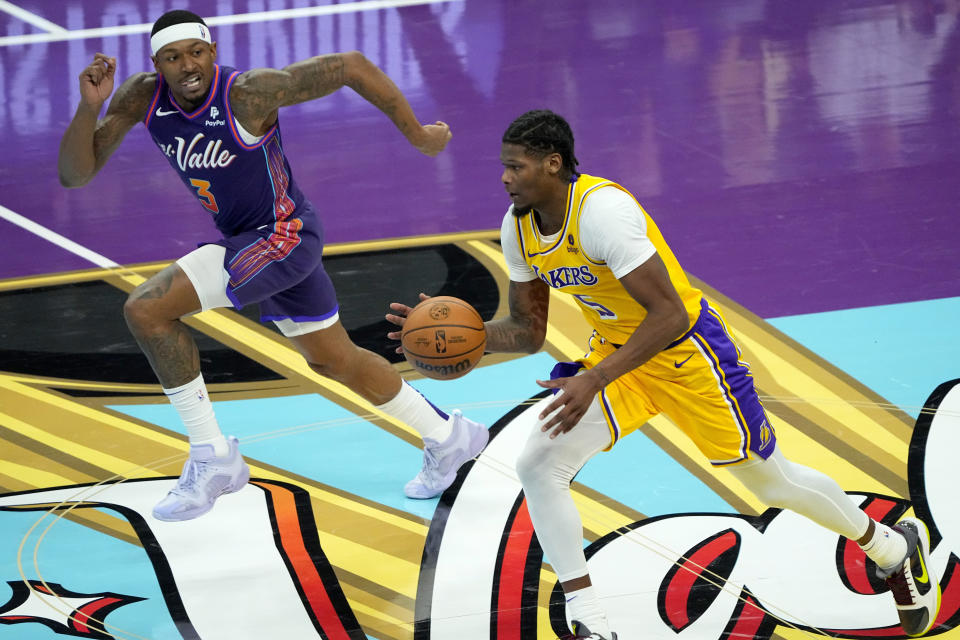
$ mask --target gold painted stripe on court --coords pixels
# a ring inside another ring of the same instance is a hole
[[[419,558],[416,563],[408,561],[325,530],[321,529],[317,530],[320,542],[326,556],[333,565],[341,567],[366,579],[381,584],[390,585],[391,589],[409,598],[415,598],[419,579]]]
[[[410,248],[451,244],[474,241],[499,239],[499,230],[478,231],[412,236],[397,238],[368,241],[337,243],[324,246],[324,256],[357,253],[362,253],[402,248]]]
[[[361,594],[351,594],[347,596],[350,606],[358,621],[365,631],[373,633],[376,638],[386,640],[404,638],[411,638],[413,634],[413,620],[415,614],[413,610],[408,610],[404,619],[385,613],[376,606],[380,603],[368,604]]]
[[[281,342],[250,327],[236,313],[212,310],[195,315],[189,319],[188,324],[235,348],[242,353],[247,350],[253,350],[258,361],[268,367],[277,366],[292,372],[333,394],[342,401],[361,407],[366,412],[419,440],[419,436],[415,430],[378,409],[344,385],[321,376],[310,368],[303,356],[285,342]]]
[[[295,374],[325,390],[344,402],[363,407],[363,411],[391,425],[396,429],[419,441],[419,434],[412,428],[379,410],[357,394],[338,382],[322,377],[311,369],[303,357],[286,341],[259,326],[252,327],[250,321],[230,310],[214,309],[183,318],[184,323],[205,333],[245,355],[253,355],[258,362],[272,368],[278,367],[281,372]],[[134,287],[145,280],[142,276],[134,274],[121,274],[118,279]],[[355,412],[355,407],[345,407]]]
[[[344,570],[339,572],[341,585],[348,599],[365,603],[366,606],[378,612],[377,617],[388,624],[400,626],[408,624],[412,621],[415,604],[414,600],[405,597],[392,589],[388,590],[377,584],[373,589],[368,580],[361,580],[359,584],[352,584],[351,575]],[[388,596],[376,595],[376,592],[384,593],[388,591]]]
[[[829,405],[829,410],[834,419],[853,431],[856,437],[862,440],[863,444],[879,448],[905,458],[909,439],[904,439],[879,427],[876,421],[860,407],[851,405],[842,397],[813,377],[803,372],[792,364],[788,355],[784,355],[767,348],[747,334],[742,334],[738,339],[764,363],[781,386],[788,389],[792,394],[808,402],[816,402],[810,399],[820,399]]]
[[[503,317],[509,314],[509,292],[510,280],[503,257],[498,245],[489,240],[474,240],[458,244],[460,247],[484,266],[494,279],[497,285],[499,294],[498,299],[498,307],[495,313],[495,318]]]
[[[851,464],[841,455],[819,441],[793,426],[785,420],[771,413],[768,408],[767,412],[774,421],[779,445],[784,455],[792,461],[816,469],[829,470],[829,474],[844,490],[873,492],[889,495],[898,495],[898,491],[861,469]]]
[[[833,394],[827,398],[808,397],[799,399],[810,401],[820,401],[831,407],[840,398],[843,403],[868,410],[876,423],[884,430],[903,440],[909,440],[914,426],[914,419],[898,407],[891,404],[866,386],[746,309],[691,275],[691,280],[706,293],[712,304],[721,310],[731,323],[731,328],[736,336],[745,335],[770,350],[781,354],[795,368],[821,381]]]
[[[551,570],[542,567],[540,572],[539,583],[538,605],[537,618],[537,638],[549,638],[554,637],[549,615],[549,603],[553,588],[557,583],[557,578],[555,573]]]
[[[126,419],[115,413],[91,407],[59,394],[18,381],[18,377],[0,373],[0,391],[7,390],[22,397],[14,405],[23,408],[31,407],[30,401],[37,402],[75,414],[77,417],[96,421],[112,428],[147,439],[157,444],[168,447],[183,448],[183,440],[161,432],[146,429],[140,424]],[[35,379],[28,382],[34,383]]]
[[[4,487],[8,487],[15,491],[27,490],[48,487],[67,486],[75,483],[74,479],[33,467],[19,464],[6,459],[0,461],[0,481]]]
[[[311,497],[357,513],[372,520],[384,521],[392,525],[424,537],[425,538],[430,525],[395,515],[364,503],[351,500],[349,496],[342,496],[330,491],[325,490],[312,484],[305,484],[284,473],[280,473],[268,468],[250,464],[251,475],[256,478],[296,484],[306,491]],[[324,522],[319,522],[318,526],[324,526]]]
[[[105,469],[114,474],[125,477],[156,477],[157,473],[149,469],[139,468],[127,459],[116,457],[94,448],[86,446],[74,440],[54,435],[43,429],[13,417],[8,414],[0,412],[0,422],[18,431],[28,437],[53,447],[71,451],[73,455],[79,456],[100,467]]]
[[[144,469],[136,470],[140,463],[128,458],[111,456],[86,444],[97,440],[116,443],[116,437],[109,435],[109,429],[117,429],[146,441],[144,445],[130,448],[143,461],[164,459],[177,469],[186,456],[185,438],[172,436],[124,419],[111,412],[98,410],[53,393],[15,382],[8,376],[0,375],[0,399],[3,389],[21,395],[32,402],[16,399],[7,405],[21,413],[25,411],[36,413],[37,403],[47,404],[67,414],[56,417],[55,422],[60,429],[71,420],[70,415],[91,421],[108,430],[85,429],[77,431],[77,438],[69,438],[56,435],[46,428],[28,423],[20,417],[0,413],[0,420],[6,420],[5,424],[40,443],[82,457],[89,462],[118,475],[136,474],[136,477],[153,477],[164,474]],[[420,535],[426,536],[426,526],[422,523],[388,513],[331,492],[307,485],[305,489],[314,497],[373,519],[382,521]],[[273,472],[255,465],[251,466],[257,476],[287,482],[296,482],[288,475]],[[159,455],[152,454],[144,455],[145,450],[149,453],[151,445],[162,445]],[[171,449],[184,456],[169,461]],[[86,477],[81,480],[74,479],[71,483],[87,481]]]

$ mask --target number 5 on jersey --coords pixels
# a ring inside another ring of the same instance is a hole
[[[203,207],[216,215],[219,211],[215,197],[209,190],[211,183],[208,181],[197,179],[190,179],[190,184],[197,189],[197,194]]]
[[[617,317],[616,313],[607,307],[594,300],[590,297],[586,295],[574,294],[574,296],[586,306],[595,310],[602,319],[609,320],[616,319]]]

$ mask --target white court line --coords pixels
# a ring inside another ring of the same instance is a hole
[[[0,204],[0,217],[72,253],[85,259],[102,268],[115,268],[120,266],[119,264],[35,222],[5,207]]]
[[[3,11],[15,17],[39,28],[55,34],[64,34],[68,32],[66,29],[56,24],[23,9],[5,0],[0,0],[0,11]]]
[[[338,14],[459,1],[464,0],[362,0],[353,3],[268,11],[203,18],[209,26],[226,25]],[[116,36],[150,32],[153,24],[124,25],[68,31],[50,23],[46,23],[59,31],[48,33],[0,37],[0,47],[5,46]],[[0,0],[0,8],[14,7],[4,0]]]

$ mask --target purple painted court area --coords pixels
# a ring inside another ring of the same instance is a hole
[[[395,79],[423,121],[445,120],[455,133],[448,150],[435,160],[419,155],[380,113],[349,90],[281,111],[283,139],[297,180],[322,213],[329,243],[497,228],[508,203],[500,183],[499,138],[509,121],[529,108],[549,107],[568,117],[575,130],[582,171],[617,180],[632,190],[655,218],[686,269],[761,316],[767,317],[960,295],[959,234],[955,212],[960,171],[960,5],[957,1],[891,0],[701,0],[677,2],[614,0],[467,0],[418,6],[213,26],[221,63],[242,68],[284,65],[317,54],[358,48]],[[58,141],[78,102],[77,76],[97,50],[119,57],[119,79],[150,67],[147,33],[0,46],[0,124],[7,150],[0,165],[0,204],[119,263],[174,259],[217,232],[138,125],[93,183],[80,190],[65,191],[56,180]],[[31,2],[16,4],[70,31],[150,22],[176,4],[157,0]],[[0,220],[0,279],[80,268],[88,263]],[[323,5],[299,0],[201,0],[189,6],[207,17]],[[46,32],[0,11],[0,37]]]

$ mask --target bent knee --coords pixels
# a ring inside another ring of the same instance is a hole
[[[751,491],[762,503],[768,507],[779,508],[783,508],[788,506],[785,492],[781,491],[776,487],[749,487]]]
[[[548,445],[556,443],[537,439],[528,443],[517,459],[516,466],[517,476],[525,489],[541,486],[556,485],[564,488],[568,487],[578,469],[564,462],[561,447]]]
[[[123,307],[123,314],[129,326],[138,327],[166,323],[177,320],[186,315],[200,311],[200,303],[191,283],[176,265],[171,265],[134,289],[127,298]]]
[[[516,462],[516,469],[517,475],[522,485],[527,486],[535,482],[538,477],[537,471],[539,466],[543,464],[543,457],[535,452],[533,447],[527,446],[519,455]]]
[[[125,301],[122,309],[123,315],[129,327],[134,328],[147,326],[156,319],[156,314],[151,309],[151,305],[147,299],[143,297],[143,292],[139,287],[131,292]]]

